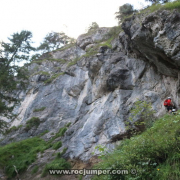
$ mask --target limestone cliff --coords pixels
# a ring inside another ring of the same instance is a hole
[[[38,135],[46,130],[50,131],[42,137],[46,140],[51,138],[60,128],[64,127],[67,123],[71,123],[64,135],[61,139],[63,146],[56,151],[62,151],[63,148],[68,147],[64,156],[73,159],[78,158],[84,161],[89,160],[92,156],[95,146],[101,144],[106,145],[109,149],[113,149],[117,140],[123,139],[128,133],[125,127],[125,122],[129,121],[128,119],[130,110],[137,99],[150,101],[158,117],[166,112],[162,102],[167,96],[171,96],[178,108],[179,104],[179,90],[180,86],[179,82],[180,52],[180,14],[175,10],[172,12],[164,10],[147,15],[135,15],[127,19],[123,22],[121,31],[116,37],[114,33],[115,28],[101,28],[90,34],[86,34],[79,36],[76,44],[59,49],[43,56],[29,65],[29,85],[26,91],[18,90],[17,95],[21,100],[21,104],[13,110],[18,115],[12,126],[24,125],[17,130],[10,133],[2,140],[1,144],[5,144]],[[33,117],[39,117],[40,121],[40,125],[27,130],[25,127],[26,121]]]

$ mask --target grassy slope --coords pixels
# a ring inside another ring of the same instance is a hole
[[[36,153],[41,151],[41,150],[45,149],[45,143],[42,139],[38,138],[32,138],[20,142],[12,143],[0,148],[0,167],[2,167],[6,169],[5,171],[9,178],[10,178],[16,175],[15,171],[13,166],[15,165],[19,172],[20,173],[27,169],[28,165],[29,165],[36,160]]]
[[[152,127],[148,129],[140,135],[135,136],[125,140],[117,148],[113,153],[106,156],[101,163],[97,165],[97,168],[102,169],[136,169],[138,173],[135,175],[130,175],[132,174],[121,176],[123,175],[114,175],[94,177],[94,180],[99,179],[127,179],[140,180],[144,179],[149,180],[147,179],[158,180],[180,180],[180,112],[178,112],[177,115],[166,115],[160,119],[157,120]]]
[[[57,149],[61,147],[62,143],[59,141],[55,143],[53,142],[56,138],[64,136],[64,134],[69,126],[71,124],[68,124],[64,127],[59,129],[59,132],[56,133],[54,137],[53,137],[47,142],[41,139],[40,136],[31,138],[17,142],[16,142],[0,147],[0,168],[5,170],[6,175],[7,175],[9,179],[17,175],[16,174],[14,166],[16,166],[17,169],[19,174],[20,174],[26,170],[30,164],[32,164],[37,158],[37,153],[39,152],[43,153],[46,149],[53,147],[53,149]],[[53,170],[53,167],[57,169],[61,169],[64,167],[65,169],[70,168],[70,165],[65,159],[61,158],[61,155],[66,152],[64,151],[67,149],[64,149],[62,154],[59,154],[59,156],[55,158],[52,162],[48,162],[43,171],[43,176],[48,173],[47,168],[47,167],[51,167]]]
[[[163,4],[154,4],[150,6],[147,6],[149,7],[143,9],[139,11],[136,15],[140,14],[144,14],[145,16],[149,15],[149,14],[159,10],[173,10],[175,9],[179,11],[180,9],[180,0],[176,0],[176,1]],[[134,15],[132,14],[127,16],[126,16],[121,20],[123,21],[132,17]]]

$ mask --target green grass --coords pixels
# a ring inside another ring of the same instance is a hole
[[[39,152],[43,149],[46,149],[46,142],[39,138],[36,137],[32,138],[18,142],[15,142],[2,147],[0,147],[0,165],[1,169],[5,169],[5,172],[9,179],[15,176],[16,174],[15,170],[13,165],[15,165],[18,170],[18,171],[20,174],[26,170],[28,166],[36,160],[36,156],[38,152]]]
[[[46,60],[42,60],[38,59],[40,60],[34,60],[30,63],[32,64],[33,63],[37,63],[35,64],[41,65],[43,61],[44,61]]]
[[[75,43],[71,43],[71,44],[66,45],[61,48],[55,50],[52,52],[63,51],[70,48],[75,46],[76,44]]]
[[[177,1],[165,3],[164,5],[160,4],[154,4],[140,11],[140,15],[142,13],[148,12],[151,13],[156,11],[159,10],[167,10],[180,9],[180,0],[177,0]]]
[[[164,5],[164,9],[172,10],[175,9],[180,9],[180,0],[178,0],[173,2],[167,3]]]
[[[41,107],[43,108],[34,109],[33,112],[38,112],[42,111],[46,109],[46,107]]]
[[[72,61],[68,63],[67,67],[70,67],[76,64],[82,57],[83,56],[79,57],[78,57],[73,60]]]
[[[64,72],[60,72],[62,73],[55,74],[50,77],[52,78],[50,78],[43,83],[48,84],[50,83],[54,80],[61,75],[64,75]]]
[[[37,72],[42,75],[45,75],[49,76],[50,75],[49,72],[43,71],[39,71],[41,72]]]
[[[86,52],[86,54],[76,58],[75,59],[68,63],[67,67],[70,67],[76,64],[78,64],[76,63],[84,57],[87,58],[95,55],[96,53],[97,55],[97,51],[95,51],[92,47],[93,51],[90,51]]]
[[[52,59],[47,59],[48,61],[52,61],[53,63],[53,61],[62,63],[62,64],[66,63],[66,60],[62,59],[58,59],[50,58]]]
[[[68,148],[64,148],[62,152],[60,153],[61,152],[57,153],[57,157],[61,157],[64,153],[65,155],[65,151],[66,152]]]
[[[45,131],[38,135],[38,137],[40,137],[48,133],[49,131],[50,130],[45,130]]]
[[[38,151],[39,152],[43,153],[46,149],[52,148],[56,150],[62,146],[62,142],[60,141],[53,144],[52,142],[57,138],[60,137],[64,136],[64,134],[71,123],[67,123],[64,127],[59,129],[59,130],[56,134],[51,140],[47,142],[41,139],[40,136],[44,135],[45,134],[50,131],[47,130],[41,134],[37,137],[30,138],[22,141],[16,142],[0,147],[0,169],[4,169],[6,174],[9,178],[15,177],[16,175],[15,168],[14,170],[14,165],[15,165],[19,173],[20,174],[24,172],[30,164],[32,164],[36,159]],[[46,165],[44,169],[42,174],[46,175],[47,172],[48,174],[48,168],[55,168],[59,169],[63,168],[65,169],[70,168],[70,164],[64,159],[63,160],[62,155],[66,152],[67,148],[64,148],[62,152],[57,154],[56,159],[54,160],[50,163]],[[26,126],[28,125],[28,129],[30,128],[29,127],[38,126],[40,122],[39,118],[35,117],[32,118],[26,122]],[[38,170],[38,166],[35,166],[32,170],[32,174],[35,174]]]
[[[112,49],[112,47],[111,43],[114,38],[115,37],[112,37],[110,38],[106,41],[102,43],[100,43],[100,46],[106,46],[111,49]]]
[[[112,49],[112,44],[111,43],[113,39],[114,41],[115,36],[116,38],[115,34],[111,33],[107,35],[107,36],[111,37],[105,41],[101,42],[100,42],[93,47],[88,49],[86,54],[82,56],[87,57],[93,56],[98,53],[98,49],[102,46],[106,46],[110,49]]]
[[[59,170],[64,169],[70,169],[71,167],[70,163],[65,160],[66,159],[61,158],[57,158],[51,162],[47,164],[43,170],[42,175],[41,173],[41,177],[44,177],[49,173],[48,170],[51,169],[53,170],[54,169],[58,170],[57,169]]]
[[[63,127],[59,129],[59,131],[54,135],[56,136],[54,136],[50,139],[49,143],[52,143],[56,138],[64,136],[64,135],[67,130],[67,129],[70,125],[70,123],[67,124]]]
[[[165,3],[166,4],[153,4],[150,6],[148,6],[148,7],[141,10],[140,11],[140,12],[136,14],[145,14],[146,16],[151,13],[159,10],[173,10],[175,9],[180,10],[180,0],[177,0],[177,1]],[[134,14],[130,14],[132,15],[126,16],[122,19],[122,22],[127,19],[131,18],[133,15]]]
[[[70,122],[65,126],[68,127],[71,125],[71,122]]]
[[[15,177],[16,175],[15,169],[14,168],[14,164],[18,170],[19,174],[22,174],[28,167],[31,164],[36,161],[37,153],[39,152],[43,153],[45,150],[50,148],[57,149],[61,147],[62,146],[62,142],[60,141],[53,144],[52,141],[59,137],[62,137],[70,125],[70,123],[69,123],[65,125],[65,127],[59,129],[58,133],[49,141],[47,142],[39,138],[44,134],[48,132],[49,131],[46,131],[37,137],[30,138],[19,142],[16,142],[0,147],[0,169],[4,169],[6,174],[9,178]],[[70,168],[70,164],[64,159],[63,160],[62,155],[66,152],[67,148],[64,148],[62,152],[57,154],[56,159],[54,160],[50,163],[46,165],[43,171],[43,176],[45,176],[48,172],[48,168],[55,168],[59,169],[63,168],[65,169]],[[28,121],[26,122],[31,126],[38,126],[37,119],[35,116]],[[35,174],[38,170],[38,166],[35,166],[32,170],[32,174]]]
[[[106,155],[102,162],[97,165],[96,168],[103,169],[128,169],[126,170],[134,169],[138,172],[136,176],[131,174],[127,175],[118,175],[96,176],[93,178],[94,180],[99,179],[109,179],[113,180],[122,178],[123,179],[139,180],[143,179],[152,180],[179,180],[180,178],[180,111],[175,115],[166,115],[160,119],[156,120],[152,127],[147,130],[141,134],[122,141],[121,145],[117,147],[113,153]]]
[[[58,132],[58,133],[55,134],[55,136],[53,136],[51,140],[50,139],[49,143],[53,142],[56,138],[64,136],[65,131],[66,133],[67,128],[65,127],[61,128],[60,128]]]
[[[54,153],[55,156],[56,154],[56,158],[61,158],[63,154],[67,151],[68,148],[64,148],[62,152]]]
[[[41,59],[43,60],[39,59],[35,60],[30,63],[38,63],[36,64],[40,65],[45,61],[58,62],[62,64],[65,64],[66,62],[66,60],[62,59],[49,58],[45,59]]]
[[[62,128],[61,127],[58,133],[57,132],[58,137],[64,136],[64,134],[67,130],[67,128],[65,127]]]
[[[76,63],[84,57],[86,58],[91,57],[97,54],[98,52],[98,48],[102,46],[106,46],[111,49],[112,49],[112,47],[111,43],[114,38],[115,38],[115,34],[113,34],[114,32],[111,33],[106,36],[111,36],[112,34],[112,37],[111,37],[107,40],[103,42],[101,42],[97,44],[93,47],[88,49],[86,53],[87,54],[85,54],[80,57],[75,58],[75,59],[68,63],[67,67],[70,67],[76,64],[78,64]],[[117,34],[117,30],[115,30],[116,32]]]
[[[154,4],[140,11],[140,14],[143,13],[147,12],[151,13],[155,11],[159,10],[163,7],[162,6],[161,4]],[[131,14],[130,16],[132,16]]]
[[[31,173],[34,174],[38,172],[39,168],[40,167],[36,166],[32,169]]]
[[[112,38],[112,40],[116,38],[116,36],[117,38],[119,34],[122,30],[121,26],[115,26],[111,28],[109,32],[108,32],[106,36],[109,38],[107,39]]]
[[[14,126],[7,130],[6,130],[5,134],[9,134],[11,132],[17,131],[19,129],[24,125],[20,125],[18,126]]]
[[[33,117],[27,121],[26,124],[25,130],[28,131],[33,127],[36,126],[34,127],[38,127],[40,123],[40,119],[37,117]]]
[[[82,56],[86,58],[91,57],[97,54],[98,53],[97,49],[92,48],[92,50],[88,52],[87,51],[85,55]]]
[[[62,142],[60,141],[58,142],[57,142],[51,147],[55,150],[59,149],[62,145]]]
[[[84,57],[87,58],[93,56],[98,53],[96,49],[95,51],[93,47],[90,51],[86,52],[86,54],[81,56],[82,57],[78,57],[73,60],[72,61],[68,63],[67,67],[70,67],[76,64],[78,64],[76,63]]]

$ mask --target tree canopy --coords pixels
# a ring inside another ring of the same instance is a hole
[[[45,37],[43,41],[37,49],[37,50],[41,50],[44,53],[52,51],[61,47],[69,43],[73,43],[75,40],[72,38],[71,38],[68,36],[63,32],[51,32],[49,33],[45,36]]]
[[[119,11],[115,13],[117,20],[118,18],[119,24],[120,24],[124,17],[130,15],[134,12],[133,6],[131,4],[127,3],[119,7]]]
[[[98,29],[99,27],[99,26],[96,22],[92,22],[89,26],[87,30],[88,34],[89,32],[93,32],[93,31]]]
[[[23,30],[19,33],[14,33],[9,39],[8,37],[9,41],[8,43],[2,42],[0,43],[1,47],[0,52],[0,116],[6,116],[12,111],[13,107],[14,106],[8,106],[8,104],[17,102],[16,98],[12,96],[12,92],[17,89],[17,85],[21,86],[20,87],[24,86],[25,79],[27,79],[26,74],[25,67],[20,67],[19,64],[20,62],[25,60],[29,60],[30,56],[29,58],[30,51],[35,50],[31,45],[32,32]],[[3,121],[1,119],[0,122],[0,129],[5,125]]]

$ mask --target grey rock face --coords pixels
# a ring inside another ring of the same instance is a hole
[[[99,41],[105,40],[109,38],[107,35],[110,30],[110,28],[107,28],[103,27],[105,28],[100,28],[96,31],[92,33],[94,34],[88,33],[90,34],[84,34],[80,35],[77,39],[77,44],[80,48],[85,49],[87,45],[88,46],[89,46]]]
[[[87,45],[93,44],[93,42],[91,36],[83,35],[82,34],[79,38],[78,36],[77,43],[78,44],[80,48],[85,49]]]
[[[129,120],[130,110],[138,99],[143,100],[150,101],[154,110],[156,111],[156,116],[160,116],[166,112],[162,102],[167,96],[171,96],[176,105],[179,106],[179,82],[178,77],[179,69],[179,28],[179,15],[176,11],[171,14],[168,10],[151,14],[143,19],[141,16],[133,17],[125,21],[122,26],[125,31],[120,33],[118,37],[112,41],[112,45],[113,49],[108,49],[98,55],[88,56],[84,56],[86,47],[96,41],[105,39],[109,28],[103,28],[91,35],[81,35],[77,41],[77,46],[52,53],[52,56],[56,59],[65,59],[67,63],[45,61],[40,65],[34,63],[28,68],[31,74],[36,73],[30,77],[31,82],[26,92],[19,93],[19,97],[21,96],[22,101],[20,106],[16,107],[17,118],[12,125],[25,124],[27,120],[33,117],[40,117],[41,123],[37,128],[35,127],[28,131],[24,131],[24,126],[16,132],[10,134],[0,143],[3,144],[10,142],[10,138],[16,141],[40,134],[45,130],[51,131],[42,137],[46,139],[50,138],[52,132],[56,132],[70,122],[71,123],[64,136],[61,140],[63,145],[58,151],[61,151],[64,147],[68,147],[65,157],[78,158],[82,160],[87,160],[92,156],[91,152],[99,153],[94,150],[98,144],[107,146],[110,150],[114,148],[116,141],[122,139],[127,135],[126,124]],[[56,77],[51,83],[45,85],[44,80],[48,77],[35,74],[38,72],[46,70],[52,76],[58,66],[64,74]],[[70,66],[66,65],[78,56],[81,59],[74,65]],[[37,112],[33,110],[46,107],[43,111]],[[174,19],[172,22],[167,19]]]
[[[68,48],[66,49],[61,51],[57,51],[53,53],[52,52],[52,57],[56,59],[59,59],[72,60],[85,54],[84,50],[83,50],[76,45],[72,46],[74,47]]]
[[[130,72],[127,68],[116,68],[112,70],[109,75],[107,81],[107,86],[108,86],[110,90],[114,90],[115,89],[119,86],[120,89],[133,89],[132,78],[132,76]]]
[[[142,55],[157,67],[158,71],[162,74],[169,76],[177,77],[179,65],[179,33],[180,21],[178,21],[180,15],[175,9],[172,14],[170,11],[163,11],[159,11],[151,14],[144,18],[143,22],[139,20],[142,24],[137,26],[132,18],[125,21],[122,26],[124,30],[128,35],[131,42],[131,48],[138,50]]]
[[[95,46],[95,44],[90,44],[86,46],[85,50],[87,53],[87,51]]]

